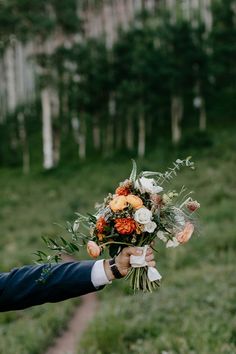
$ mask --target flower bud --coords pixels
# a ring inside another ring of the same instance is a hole
[[[92,258],[96,258],[100,255],[101,251],[100,247],[93,241],[89,241],[87,245],[87,251],[88,253]]]

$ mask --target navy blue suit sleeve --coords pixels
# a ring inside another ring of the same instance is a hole
[[[39,283],[38,280],[42,273],[42,271],[46,265],[26,266],[21,268],[15,269],[8,273],[0,273],[0,312],[23,309],[31,306],[38,305],[48,302],[57,302],[89,293],[103,288],[104,287],[95,288],[91,281],[91,271],[95,261],[83,261],[79,262],[69,262],[52,265],[49,275],[44,283]]]

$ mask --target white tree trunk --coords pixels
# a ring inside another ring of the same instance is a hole
[[[121,117],[118,117],[116,120],[115,139],[116,143],[116,149],[118,149],[118,151],[121,147],[122,149],[123,139],[123,134],[124,134],[123,130],[123,126],[122,122]]]
[[[22,148],[22,154],[23,168],[23,172],[24,174],[28,174],[30,170],[30,159],[28,143],[27,139],[27,135],[25,125],[25,120],[24,115],[23,113],[19,113],[17,117],[19,126],[19,135]]]
[[[199,115],[199,128],[201,131],[205,131],[206,130],[207,120],[205,104],[205,102],[204,98],[201,98],[201,103]]]
[[[79,137],[79,156],[81,160],[85,160],[86,156],[86,130],[87,132],[86,121],[84,115],[85,114],[81,114],[80,122]]]
[[[172,140],[173,144],[175,144],[179,143],[182,134],[181,133],[181,123],[183,116],[183,102],[182,97],[178,96],[172,96],[171,101],[171,111],[172,131]]]
[[[60,103],[58,93],[55,89],[52,91],[50,91],[51,95],[51,114],[54,122],[53,137],[53,156],[54,166],[58,164],[60,160],[60,156],[61,136],[61,131],[59,119]]]
[[[83,160],[86,158],[86,124],[85,119],[82,113],[81,114],[81,118],[79,119],[75,115],[72,119],[72,125],[74,137],[75,140],[78,145],[78,154],[80,159]]]
[[[103,146],[104,156],[108,156],[112,155],[113,151],[114,143],[114,130],[113,119],[112,117],[108,117],[108,122],[105,131],[105,135],[106,133],[104,144]]]
[[[14,55],[14,50],[12,46],[10,46],[6,49],[5,56],[5,61],[6,75],[7,95],[7,101],[8,111],[13,113],[16,107],[16,81],[15,74]]]
[[[5,121],[5,117],[7,112],[6,97],[6,82],[5,69],[4,60],[2,60],[0,59],[0,97],[0,124],[1,124]]]
[[[50,169],[54,167],[53,152],[53,136],[52,123],[51,108],[50,91],[48,88],[44,88],[41,92],[42,112],[42,124],[43,146],[43,165],[45,169]]]
[[[139,119],[138,124],[139,128],[138,145],[138,156],[140,157],[144,157],[145,153],[146,141],[145,120],[143,112],[141,111],[139,114]]]
[[[115,96],[113,92],[111,92],[109,96],[108,105],[108,113],[109,113],[105,131],[106,137],[105,135],[104,154],[106,156],[108,156],[112,154],[114,146],[114,124],[116,112],[116,105]]]
[[[134,146],[134,134],[133,119],[131,115],[128,115],[127,121],[126,138],[126,146],[128,150],[133,150]]]
[[[99,150],[101,146],[101,136],[99,122],[98,118],[95,114],[93,121],[93,142],[95,150]]]
[[[23,48],[22,43],[18,41],[16,44],[16,78],[17,98],[17,104],[23,103],[25,98],[24,78],[24,52]]]

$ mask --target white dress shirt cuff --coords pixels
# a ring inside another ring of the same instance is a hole
[[[104,285],[111,284],[112,282],[113,281],[109,281],[105,272],[104,265],[104,260],[99,260],[97,261],[96,261],[92,269],[91,274],[91,280],[95,288],[97,288]]]

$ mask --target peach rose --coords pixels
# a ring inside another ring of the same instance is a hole
[[[115,220],[115,227],[117,231],[121,234],[130,234],[134,231],[136,230],[136,223],[133,219],[129,218],[119,218]]]
[[[176,235],[176,238],[179,243],[184,243],[188,242],[188,241],[191,237],[194,231],[194,225],[192,223],[188,222],[186,222],[184,229]]]
[[[92,258],[96,258],[100,255],[101,251],[99,246],[93,241],[89,241],[87,244],[87,251],[90,257],[91,256]]]
[[[126,196],[130,193],[129,189],[126,187],[121,186],[117,188],[115,192],[117,195],[122,196],[120,195]]]
[[[110,203],[109,205],[112,210],[112,211],[116,212],[117,211],[123,210],[126,206],[127,208],[127,201],[125,196],[116,196]]]
[[[132,205],[133,208],[138,209],[142,207],[143,205],[143,201],[137,196],[130,194],[126,197],[127,202],[131,205]]]

